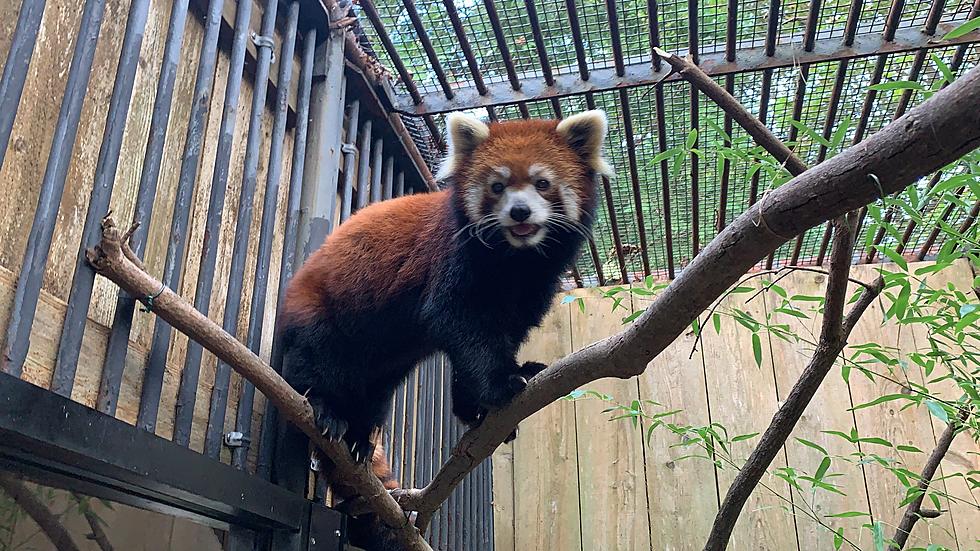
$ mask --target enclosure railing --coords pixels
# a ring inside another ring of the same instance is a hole
[[[134,221],[131,246],[151,272],[277,367],[274,327],[276,307],[293,272],[339,223],[370,203],[435,189],[417,144],[406,128],[416,124],[393,113],[377,85],[350,58],[364,53],[348,31],[330,25],[344,16],[349,6],[299,0],[174,0],[86,0],[80,14],[46,8],[44,0],[23,0],[10,35],[0,34],[0,54],[7,53],[0,82],[0,200],[5,217],[0,227],[3,342],[2,372],[35,384],[266,480],[288,467],[274,464],[277,420],[252,385],[152,314],[152,297],[129,296],[96,277],[84,253],[99,240],[101,219],[111,210]],[[433,357],[399,389],[385,439],[396,475],[407,485],[424,484],[450,452],[450,441],[462,431],[450,413],[447,360]],[[440,549],[488,549],[490,474],[488,467],[471,476],[434,524],[430,540]],[[302,456],[292,477],[305,481],[310,461]],[[137,298],[150,305],[138,311]],[[323,500],[322,484],[313,496]]]

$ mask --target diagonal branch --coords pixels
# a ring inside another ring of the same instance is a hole
[[[61,551],[80,551],[62,522],[27,486],[7,474],[0,473],[0,489],[7,493],[20,508],[24,510],[27,514],[38,526],[57,549]]]
[[[927,516],[922,508],[922,504],[929,486],[958,431],[957,423],[955,421],[948,424],[923,468],[918,486],[920,495],[908,505],[893,537],[893,544],[889,547],[889,551],[900,551],[905,545],[916,522],[923,516]],[[969,409],[960,415],[960,420],[964,420],[969,413]]]
[[[770,425],[761,438],[759,443],[735,478],[717,514],[704,549],[708,551],[723,551],[727,546],[737,520],[747,500],[790,435],[799,419],[846,345],[847,338],[860,317],[879,295],[885,283],[880,276],[862,294],[845,318],[843,313],[858,216],[853,213],[834,219],[834,237],[821,331],[816,349],[809,363],[784,402],[776,412]]]
[[[816,225],[859,208],[877,199],[880,193],[894,193],[980,146],[980,68],[974,68],[955,82],[863,142],[852,147],[776,189],[736,219],[709,244],[638,319],[624,331],[562,358],[528,382],[528,387],[507,406],[488,415],[482,425],[465,433],[454,449],[452,456],[426,488],[396,492],[400,504],[407,509],[431,513],[442,503],[464,476],[493,452],[523,419],[586,383],[605,377],[627,378],[643,373],[648,363],[670,345],[701,312],[753,266],[787,240]],[[881,184],[880,190],[868,175],[874,175]]]
[[[245,346],[175,293],[132,262],[127,252],[129,246],[111,218],[107,217],[103,220],[103,234],[100,243],[87,251],[88,261],[98,273],[111,280],[133,296],[138,297],[161,318],[202,345],[252,383],[274,404],[282,416],[298,427],[333,461],[338,477],[364,497],[382,522],[391,529],[405,549],[415,551],[431,551],[427,544],[383,486],[366,465],[355,463],[345,445],[325,439],[315,427],[313,412],[307,400],[294,391],[284,379]]]

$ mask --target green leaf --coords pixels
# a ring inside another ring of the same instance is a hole
[[[720,334],[721,324],[721,315],[715,312],[712,316],[712,320],[713,324],[716,334]]]
[[[835,550],[839,550],[841,548],[843,541],[843,527],[839,527],[834,533],[834,546]]]
[[[624,317],[622,320],[622,324],[627,324],[633,321],[645,312],[642,310],[633,313],[628,316]]]
[[[814,476],[815,479],[820,480],[824,477],[831,464],[831,459],[829,456],[825,456],[821,462]]]
[[[966,22],[946,34],[943,38],[945,40],[951,40],[965,35],[980,28],[980,17],[977,17]]]
[[[940,420],[948,424],[949,420],[948,414],[944,407],[937,402],[933,400],[926,400],[925,402],[926,406],[931,413]]]
[[[874,545],[876,551],[885,551],[885,543],[884,526],[880,521],[876,521],[871,525],[871,529]]]
[[[923,86],[917,82],[913,81],[903,81],[893,81],[876,84],[869,87],[869,89],[879,91],[906,90],[924,90]]]
[[[796,440],[802,444],[809,447],[819,451],[826,456],[830,454],[822,447],[814,442],[803,439],[797,437]]]
[[[887,440],[879,437],[864,437],[862,438],[858,438],[856,442],[887,446],[888,447],[893,447],[893,444]]]
[[[762,351],[761,340],[758,333],[752,333],[752,342],[754,357],[757,367],[761,367],[762,363]]]
[[[690,150],[696,144],[698,137],[698,132],[697,128],[693,128],[689,133],[686,139],[685,144],[686,148]]]
[[[753,433],[741,435],[736,436],[730,440],[733,443],[738,442],[750,439],[758,435],[760,433],[756,432],[754,433]]]
[[[948,66],[940,57],[931,52],[930,57],[937,67],[939,71],[943,74],[945,82],[950,83],[954,81],[955,77],[951,70]]]
[[[862,516],[870,516],[869,512],[857,511],[849,511],[847,512],[832,514],[825,515],[826,517],[831,518],[850,518]]]
[[[874,406],[883,403],[896,400],[908,400],[909,396],[899,393],[895,394],[890,394],[879,397],[869,402],[860,404],[849,409],[852,411]]]
[[[922,450],[914,446],[908,445],[898,445],[896,448],[901,451],[917,453],[922,453]]]
[[[908,271],[908,262],[902,257],[903,256],[890,247],[881,245],[875,245],[876,249],[901,267],[903,270]]]

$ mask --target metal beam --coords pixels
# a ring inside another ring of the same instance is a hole
[[[583,80],[579,74],[556,72],[554,86],[548,86],[539,75],[520,75],[521,91],[514,90],[508,82],[489,84],[485,95],[481,95],[475,87],[466,87],[456,90],[456,97],[448,101],[441,92],[421,95],[417,103],[411,96],[395,95],[395,109],[406,114],[430,114],[562,97],[584,93],[651,85],[680,79],[679,75],[668,75],[667,69],[656,70],[652,67],[649,58],[635,58],[626,63],[623,76],[617,76],[615,68],[594,69],[588,73],[588,80]],[[887,41],[879,34],[865,34],[857,35],[852,46],[843,45],[838,37],[813,40],[813,50],[807,53],[796,40],[774,46],[772,56],[766,56],[766,46],[738,49],[737,61],[727,61],[725,51],[702,55],[699,67],[711,77],[839,60],[844,60],[968,44],[980,42],[980,31],[975,31],[951,40],[938,39],[924,34],[920,28],[902,28],[897,30],[893,41]],[[963,20],[938,24],[936,35],[943,36],[963,22]]]

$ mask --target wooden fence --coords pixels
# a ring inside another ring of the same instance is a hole
[[[711,461],[681,457],[698,452],[697,448],[676,446],[680,438],[665,430],[655,430],[645,446],[646,422],[635,427],[625,420],[609,421],[608,402],[593,398],[558,401],[525,421],[516,442],[500,448],[493,457],[495,540],[497,550],[698,550],[703,546],[715,514],[736,471],[731,467],[716,468]],[[633,400],[655,400],[663,407],[644,406],[653,412],[682,409],[671,421],[691,425],[723,424],[732,436],[763,431],[809,359],[810,350],[762,333],[763,363],[757,367],[749,332],[728,318],[717,335],[710,322],[692,356],[695,336],[690,330],[653,361],[642,376],[628,380],[602,379],[584,388],[613,396],[616,403],[628,404]],[[882,522],[889,537],[904,508],[898,507],[906,492],[893,474],[872,464],[857,466],[835,459],[830,472],[841,474],[832,479],[846,495],[824,492],[802,495],[778,477],[767,476],[748,502],[733,535],[730,550],[803,551],[833,549],[833,535],[806,516],[811,512],[830,524],[845,527],[845,535],[863,549],[874,549],[870,531],[861,527],[872,519]],[[836,430],[884,437],[893,443],[916,446],[923,454],[865,445],[862,451],[897,457],[908,470],[919,472],[944,425],[923,408],[902,410],[893,402],[854,411],[850,407],[903,389],[879,378],[875,383],[855,371],[846,384],[837,368],[828,377],[770,470],[790,465],[813,474],[824,455],[794,439],[802,438],[822,446],[833,456],[846,456],[855,451],[851,444],[822,430]],[[584,313],[576,302],[556,305],[521,353],[527,359],[551,361],[620,330],[624,316],[645,306],[647,297],[626,298],[623,309],[612,311],[612,301],[593,289],[573,292],[584,300]],[[949,494],[965,501],[943,500],[943,515],[917,526],[909,545],[926,546],[927,541],[955,549],[980,549],[980,492],[971,493],[962,477],[939,482]],[[882,323],[883,311],[879,302],[869,309],[850,338],[850,345],[874,342],[908,351],[927,346],[914,327]],[[967,435],[960,435],[942,464],[942,476],[980,469],[980,447]],[[798,271],[779,282],[789,294],[823,295],[825,275]],[[722,307],[739,307],[761,320],[777,297],[770,291],[746,303],[749,293],[730,296]],[[961,289],[970,289],[974,276],[969,264],[961,263],[926,279],[934,288],[952,280]],[[804,320],[774,312],[774,323],[787,323],[802,336],[819,333],[819,319]],[[732,444],[734,461],[743,462],[759,438]],[[929,384],[947,399],[959,398],[958,388],[950,382]],[[865,282],[874,278],[876,265],[855,266],[854,275]],[[829,519],[822,515],[858,510],[871,515]],[[905,376],[922,383],[923,373],[910,361]]]

